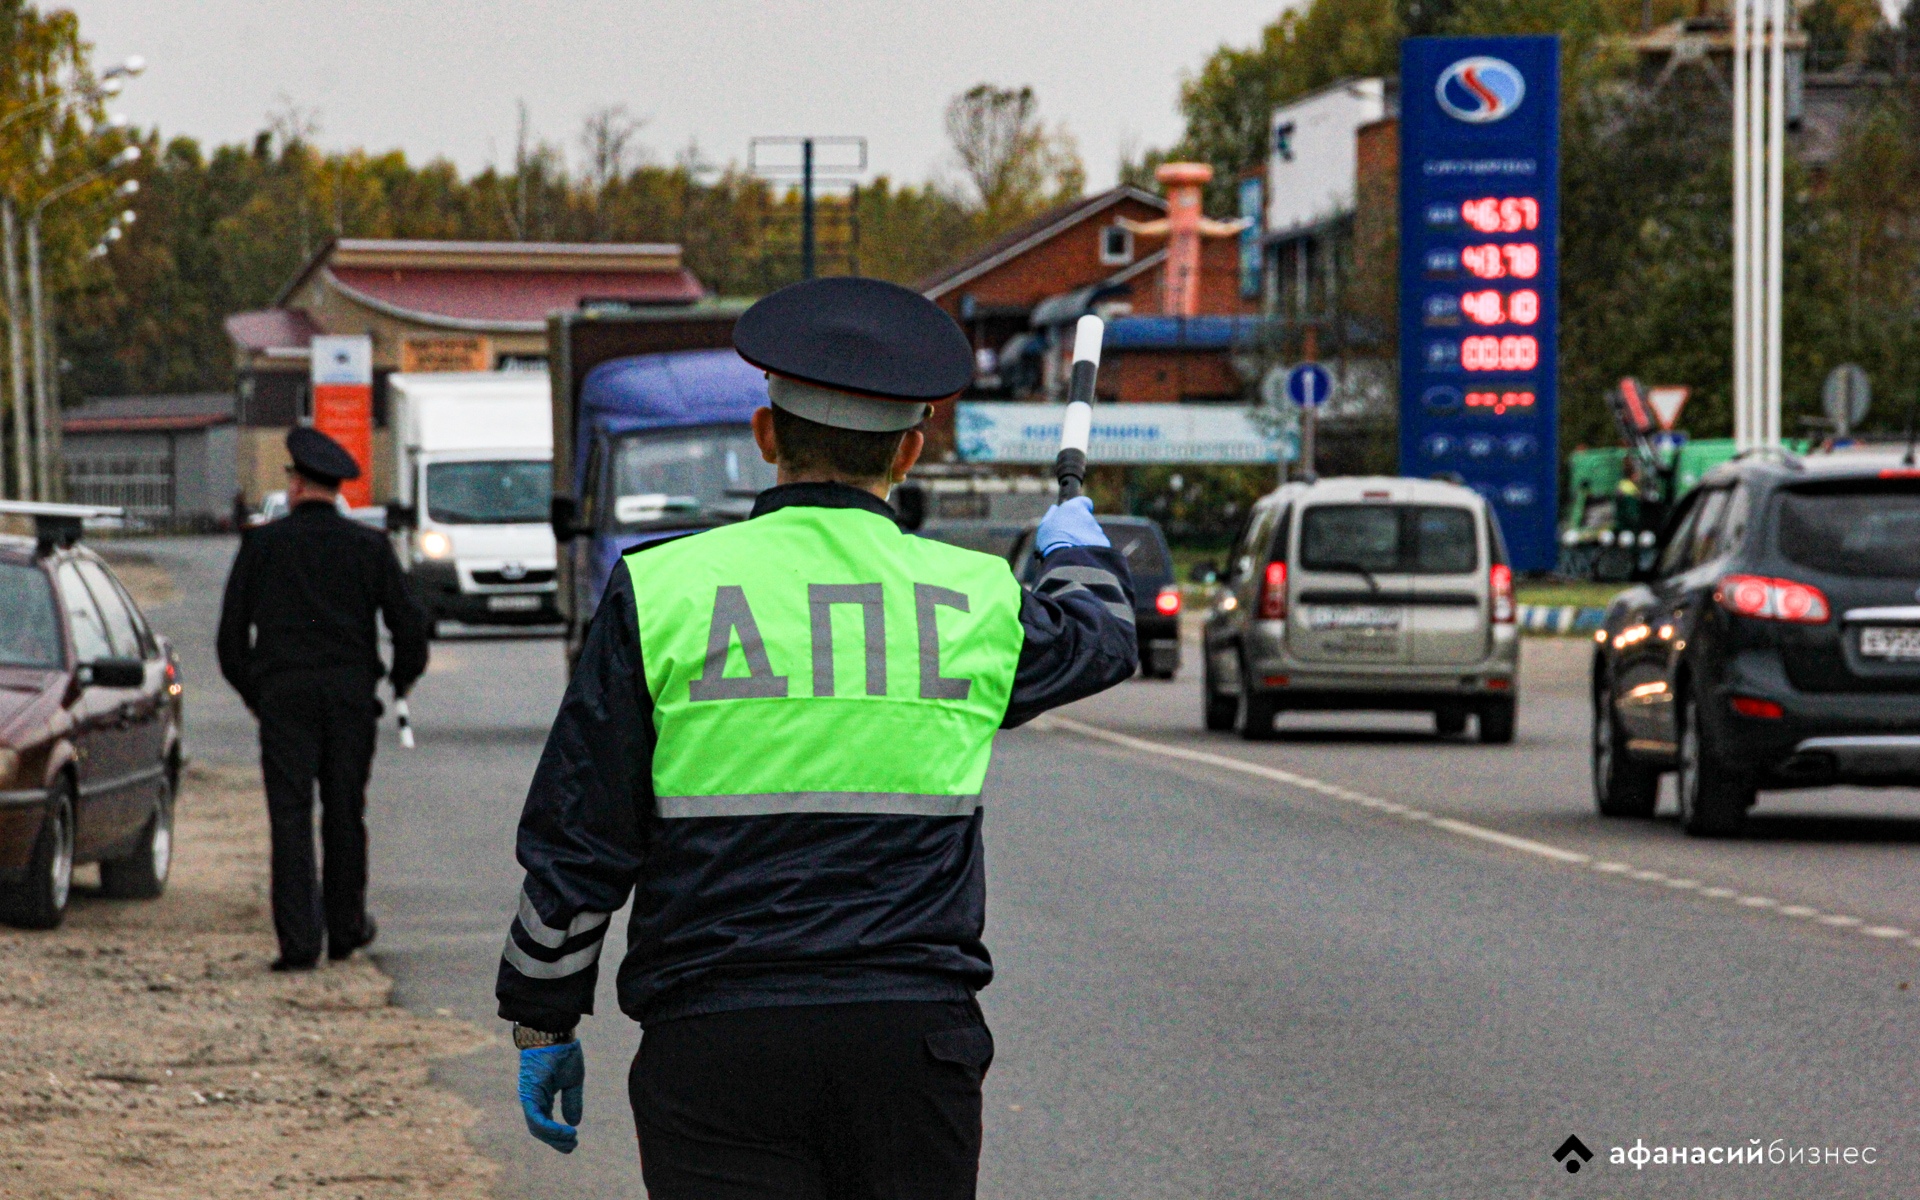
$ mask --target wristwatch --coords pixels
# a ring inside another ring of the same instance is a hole
[[[536,1029],[516,1023],[513,1028],[513,1042],[516,1048],[522,1050],[547,1047],[566,1043],[574,1040],[573,1030],[559,1033]]]

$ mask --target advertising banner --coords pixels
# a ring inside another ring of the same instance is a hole
[[[1278,443],[1244,405],[1152,404],[1096,404],[1087,458],[1095,464],[1248,464],[1277,462]],[[1059,449],[1063,405],[1033,403],[959,402],[956,409],[957,450],[962,461],[985,463],[1052,464]]]
[[[1488,499],[1497,511],[1516,570],[1546,570],[1556,564],[1557,404],[1558,39],[1552,36],[1405,39],[1402,46],[1400,470],[1405,476],[1456,476]]]
[[[360,477],[343,483],[341,493],[350,505],[361,508],[372,503],[372,340],[364,335],[315,336],[311,344],[311,371],[314,428],[339,442],[360,465]]]

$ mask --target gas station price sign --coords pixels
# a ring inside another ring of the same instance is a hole
[[[1456,475],[1488,499],[1498,513],[1515,568],[1549,569],[1556,563],[1557,396],[1558,38],[1538,37],[1406,38],[1402,51],[1401,175],[1401,354],[1400,470],[1407,476]]]

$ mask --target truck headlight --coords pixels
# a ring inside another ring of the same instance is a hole
[[[451,540],[447,535],[436,530],[426,530],[419,535],[417,544],[420,554],[426,559],[444,559],[452,553]]]

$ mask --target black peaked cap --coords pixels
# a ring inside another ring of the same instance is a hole
[[[835,390],[884,399],[925,402],[944,399],[963,391],[973,376],[973,354],[967,337],[950,316],[918,293],[890,282],[858,277],[830,277],[792,284],[757,302],[738,319],[733,336],[736,351],[748,362],[772,373]]]
[[[314,479],[330,483],[356,479],[361,475],[360,468],[350,453],[331,437],[311,427],[296,427],[287,434],[286,446],[296,469]]]

